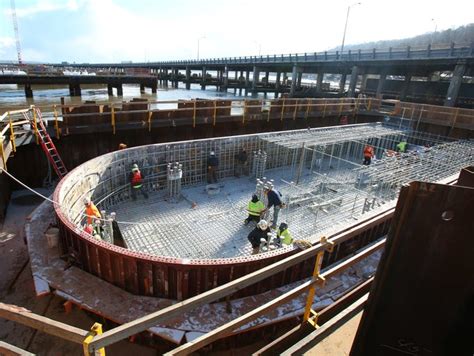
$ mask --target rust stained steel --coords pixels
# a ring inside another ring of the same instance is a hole
[[[472,325],[474,294],[474,265],[471,260],[474,249],[472,210],[474,212],[474,191],[473,187],[453,186],[420,182],[414,182],[402,189],[393,220],[391,231],[387,239],[386,249],[378,268],[368,302],[351,351],[351,355],[412,354],[460,355],[469,354],[472,349]]]

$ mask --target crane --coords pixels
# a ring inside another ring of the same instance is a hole
[[[17,55],[18,59],[18,63],[21,65],[23,64],[22,62],[21,49],[19,35],[18,25],[16,13],[15,1],[11,0],[11,12],[14,30],[15,37],[16,43]]]

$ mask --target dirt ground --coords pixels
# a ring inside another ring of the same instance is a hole
[[[88,330],[96,321],[89,315],[74,307],[70,313],[66,314],[63,304],[64,300],[52,294],[41,297],[36,296],[33,283],[26,244],[24,242],[24,233],[23,226],[26,218],[42,200],[28,191],[19,191],[13,193],[4,223],[0,232],[0,285],[0,302],[17,305],[49,318]],[[0,340],[39,355],[83,355],[81,346],[41,332],[37,332],[31,328],[0,318]],[[157,355],[155,349],[134,344],[127,341],[122,341],[106,349],[108,355]],[[49,193],[41,189],[41,193]]]
[[[20,306],[52,319],[87,330],[97,321],[95,317],[75,307],[67,314],[64,306],[65,300],[53,294],[40,297],[36,297],[24,235],[24,224],[27,217],[42,200],[28,191],[18,191],[13,194],[4,223],[0,230],[0,285],[0,302]],[[39,355],[83,355],[82,346],[35,330],[17,323],[0,318],[0,340]],[[309,355],[343,355],[348,354],[354,335],[351,336],[352,331],[356,331],[360,316],[352,319],[342,330],[337,332],[310,351]],[[121,341],[105,349],[107,355],[137,355],[144,356],[161,354],[155,348],[135,344],[127,341]],[[222,356],[227,355],[250,355],[267,343],[262,340],[251,345],[236,349],[206,353],[206,355]],[[40,189],[41,193],[48,195],[48,191]]]
[[[42,202],[41,198],[26,190],[14,192],[8,208],[6,218],[0,230],[0,302],[20,306],[52,319],[87,330],[97,321],[94,316],[75,307],[67,314],[64,307],[65,300],[53,294],[40,297],[36,297],[29,261],[28,253],[24,237],[24,223],[29,214]],[[0,318],[0,340],[20,348],[39,355],[83,355],[82,346],[35,330],[17,323]],[[135,344],[127,341],[122,341],[106,348],[106,355],[122,356],[137,355],[144,356],[161,354],[155,348]],[[216,356],[227,355],[249,355],[255,350],[263,346],[264,342],[259,342],[253,345],[237,349],[208,353]],[[43,194],[47,196],[51,193],[44,189],[37,189]]]
[[[349,355],[362,314],[362,312],[360,312],[329,336],[309,351],[303,354],[307,356],[318,356],[322,355],[327,356],[336,356]]]

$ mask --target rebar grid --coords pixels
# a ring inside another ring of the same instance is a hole
[[[78,225],[82,223],[82,197],[91,196],[101,210],[115,211],[126,242],[130,249],[157,255],[185,258],[225,258],[251,254],[251,248],[246,237],[255,225],[243,226],[247,214],[246,208],[253,193],[260,193],[265,182],[271,182],[282,194],[287,207],[280,212],[279,222],[287,222],[293,237],[311,240],[353,224],[357,220],[394,204],[401,185],[412,180],[436,181],[456,173],[462,167],[473,164],[473,141],[461,141],[451,142],[439,136],[404,130],[381,124],[362,124],[328,128],[242,136],[153,145],[120,151],[99,157],[80,166],[63,184],[60,200],[70,219]],[[249,165],[254,166],[255,156],[266,156],[260,184],[255,177],[234,178],[236,156],[242,147],[248,151]],[[144,188],[151,194],[148,200],[130,201],[129,174],[133,163],[138,164],[145,177]],[[218,173],[220,194],[211,197],[204,188],[207,171],[207,158],[210,151],[215,151],[219,161]],[[365,144],[374,145],[377,158],[370,166],[361,166]],[[393,149],[402,139],[408,142],[409,153],[387,157],[386,152]],[[178,179],[182,185],[175,184]]]

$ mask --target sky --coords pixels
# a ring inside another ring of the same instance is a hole
[[[197,59],[198,44],[200,58],[213,58],[322,51],[341,45],[347,9],[351,4],[345,43],[350,44],[409,37],[424,33],[451,28],[474,22],[474,0],[361,0],[360,4],[353,0],[186,0],[16,0],[17,15],[23,61],[58,62],[64,61],[81,63],[135,61],[133,62],[187,59]],[[17,58],[10,8],[10,0],[0,0],[0,60],[13,60]]]

